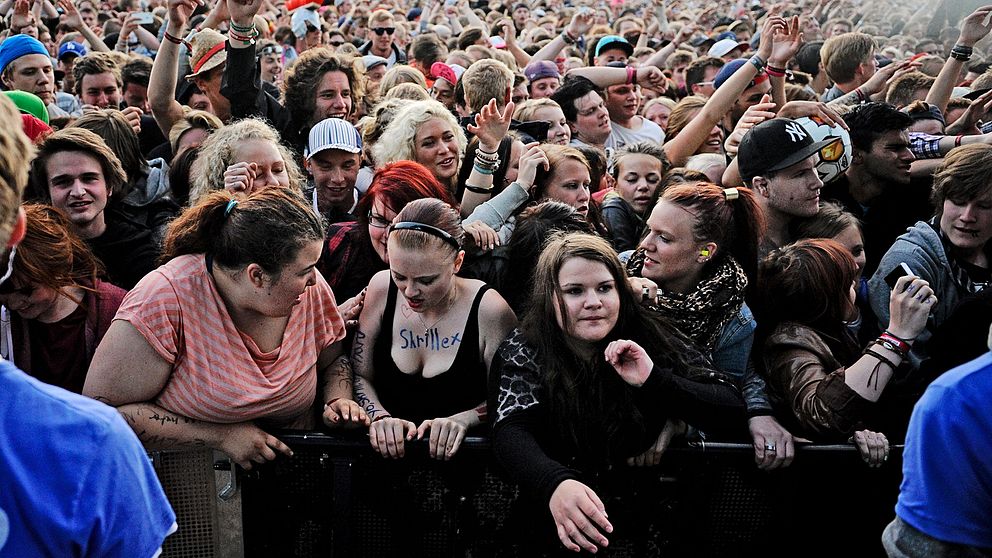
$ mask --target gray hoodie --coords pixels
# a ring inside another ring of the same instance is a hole
[[[884,278],[904,261],[914,273],[928,282],[938,300],[933,307],[926,327],[915,340],[910,355],[910,361],[914,369],[918,369],[922,360],[928,357],[927,344],[935,329],[946,319],[964,294],[956,284],[951,274],[949,261],[938,233],[926,222],[920,221],[900,236],[882,258],[875,273],[869,281],[869,298],[871,306],[878,319],[880,328],[886,329],[890,320],[889,301],[891,290]]]

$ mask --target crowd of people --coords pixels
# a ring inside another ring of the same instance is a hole
[[[555,550],[596,552],[608,546],[614,528],[596,484],[603,470],[657,465],[677,440],[747,441],[764,471],[790,467],[801,443],[853,443],[869,467],[884,467],[895,443],[913,450],[896,519],[884,534],[892,556],[922,556],[952,548],[992,549],[988,461],[952,446],[973,505],[925,513],[913,474],[937,474],[919,445],[929,432],[912,411],[931,383],[945,391],[923,398],[930,410],[957,385],[989,385],[988,378],[943,374],[986,353],[992,314],[992,8],[963,1],[813,0],[754,2],[533,0],[529,2],[294,0],[5,0],[0,59],[0,180],[7,267],[0,285],[0,354],[33,378],[30,389],[73,409],[116,408],[120,416],[71,425],[96,440],[111,428],[131,460],[128,477],[140,480],[150,508],[134,514],[149,555],[176,526],[133,436],[147,449],[213,448],[246,469],[293,453],[274,429],[366,430],[372,448],[384,458],[403,459],[412,440],[426,440],[431,458],[452,461],[469,433],[491,437],[496,464],[534,503],[534,543]],[[5,543],[16,549],[54,548],[44,529]],[[0,486],[0,519],[12,512]],[[64,397],[41,382],[86,396]],[[74,533],[92,545],[96,534]]]

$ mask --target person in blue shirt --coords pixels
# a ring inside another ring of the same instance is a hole
[[[0,361],[0,544],[0,556],[7,557],[152,557],[158,555],[165,538],[176,529],[176,517],[166,498],[140,442],[116,410],[97,401],[39,382],[5,361]],[[8,249],[0,258],[0,284],[8,279],[16,262],[16,246],[26,232],[26,216],[19,206],[27,180],[28,164],[34,149],[18,127],[4,126],[0,128],[0,245]],[[11,101],[0,97],[0,122],[14,122],[18,115]]]
[[[945,373],[932,383],[914,408],[904,448],[903,479],[896,508],[896,517],[883,532],[882,543],[891,558],[944,557],[976,557],[992,555],[992,415],[987,408],[992,396],[992,351],[978,358]],[[992,349],[992,329],[987,342]]]

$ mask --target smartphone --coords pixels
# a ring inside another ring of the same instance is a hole
[[[917,276],[905,262],[902,262],[885,277],[885,282],[894,290],[897,282],[901,277],[909,275],[910,276]]]
[[[138,12],[133,14],[135,21],[140,25],[145,25],[154,23],[154,15],[149,12]]]

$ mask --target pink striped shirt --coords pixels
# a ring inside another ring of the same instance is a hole
[[[316,285],[306,289],[302,302],[292,309],[280,346],[271,352],[262,352],[251,339],[236,328],[207,270],[204,255],[189,255],[176,258],[147,275],[126,296],[115,318],[126,321],[136,328],[159,355],[173,366],[171,377],[153,402],[167,409],[194,419],[220,423],[229,423],[260,419],[276,426],[302,428],[312,425],[310,409],[314,402],[317,388],[316,363],[320,351],[344,337],[344,324],[330,288],[318,273]]]

